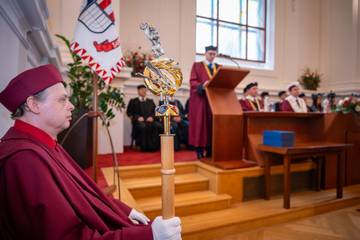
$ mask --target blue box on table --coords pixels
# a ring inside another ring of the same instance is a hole
[[[295,140],[295,132],[291,131],[270,130],[269,130],[265,130],[263,133],[263,144],[265,145],[279,147],[290,147],[294,146]]]

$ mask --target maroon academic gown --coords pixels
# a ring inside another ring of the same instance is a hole
[[[43,131],[24,122],[17,120],[14,127],[10,128],[3,138],[0,144],[0,239],[72,240],[94,239],[99,240],[125,240],[140,239],[149,240],[153,239],[150,225],[133,225],[128,217],[131,210],[128,206],[114,199],[107,197],[102,191],[76,164],[63,148],[53,140]]]
[[[280,105],[280,110],[284,112],[294,112],[294,111],[290,104],[287,100],[284,100]]]
[[[264,109],[264,105],[262,100],[260,99],[259,98],[260,109],[258,109],[254,108],[250,102],[250,100],[248,99],[240,99],[239,102],[241,106],[243,111],[245,112],[250,111],[259,111],[263,109]],[[253,105],[256,106],[256,102],[253,102]]]
[[[189,113],[189,144],[195,147],[205,147],[210,145],[211,143],[212,119],[212,115],[208,100],[205,92],[199,94],[198,87],[202,85],[211,78],[210,74],[207,70],[207,66],[205,66],[203,62],[195,62],[192,67],[190,79],[190,86]]]

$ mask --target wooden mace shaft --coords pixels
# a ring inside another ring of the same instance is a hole
[[[174,206],[175,193],[174,176],[175,178],[174,157],[174,135],[170,134],[161,134],[161,163],[162,167],[161,171],[162,181],[162,215],[164,219],[168,219],[175,216],[175,204]]]

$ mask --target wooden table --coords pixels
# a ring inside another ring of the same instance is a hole
[[[290,172],[291,161],[296,158],[308,157],[317,159],[317,190],[320,190],[321,168],[322,162],[326,154],[333,153],[337,155],[337,198],[342,198],[343,194],[344,177],[345,167],[345,162],[342,156],[346,149],[352,146],[351,144],[334,143],[324,142],[315,142],[309,143],[298,144],[292,147],[276,147],[264,145],[258,145],[257,150],[263,152],[264,160],[264,173],[265,177],[264,192],[264,197],[266,200],[270,200],[271,186],[271,162],[268,156],[270,154],[275,154],[283,156],[284,176],[284,185],[283,202],[284,208],[289,209],[290,207],[290,199],[291,177],[291,170]]]

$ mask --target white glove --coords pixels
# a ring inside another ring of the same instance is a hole
[[[140,223],[146,225],[150,222],[150,219],[144,215],[144,214],[140,212],[135,209],[132,209],[129,215],[130,220],[135,224],[139,224]]]
[[[180,218],[176,217],[164,220],[161,216],[157,216],[159,217],[156,217],[151,226],[154,240],[181,240],[181,222]]]

